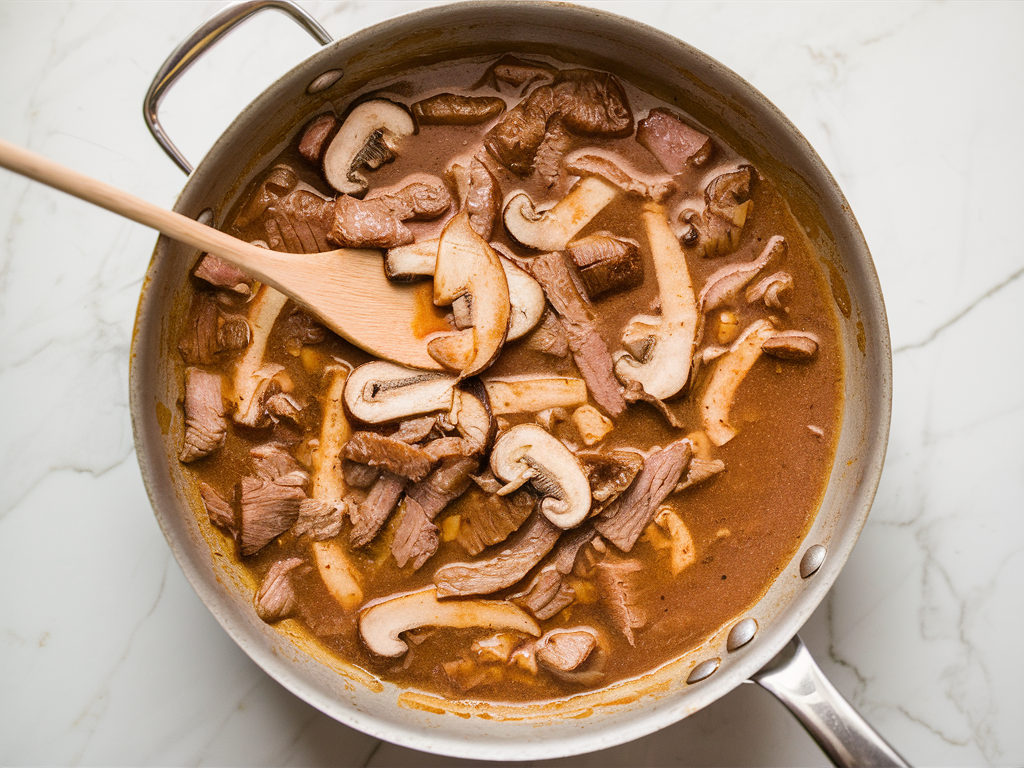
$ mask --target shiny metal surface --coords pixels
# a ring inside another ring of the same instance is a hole
[[[799,637],[795,636],[770,663],[750,678],[778,698],[799,720],[836,766],[891,766],[904,767],[909,765],[867,722],[836,689],[824,675]]]
[[[324,47],[273,85],[238,117],[192,174],[174,209],[191,216],[212,205],[220,219],[255,171],[252,158],[280,147],[329,100],[341,112],[371,78],[409,65],[503,49],[524,53],[543,52],[616,73],[659,97],[673,100],[749,158],[791,195],[796,215],[808,229],[835,288],[838,282],[845,297],[840,322],[846,375],[843,423],[831,478],[818,515],[804,541],[828,549],[829,557],[817,561],[815,579],[802,578],[802,546],[759,603],[746,612],[757,635],[729,646],[729,626],[695,650],[641,678],[604,691],[540,705],[496,705],[435,700],[359,674],[320,654],[299,636],[286,636],[260,621],[251,608],[252,587],[230,567],[231,556],[205,519],[195,482],[176,460],[181,427],[176,408],[181,394],[182,365],[172,350],[188,300],[188,273],[197,254],[163,238],[158,242],[139,307],[131,367],[132,411],[138,457],[158,521],[186,576],[211,612],[245,652],[287,689],[336,719],[372,735],[416,749],[460,757],[496,760],[546,759],[607,748],[661,729],[722,697],[771,661],[821,602],[851,552],[870,509],[884,459],[891,403],[891,357],[887,322],[878,279],[860,229],[833,177],[798,130],[761,94],[732,71],[688,45],[653,28],[597,10],[552,2],[504,1],[443,5],[381,23]],[[332,69],[345,75],[325,90],[311,95],[308,85]],[[709,658],[717,661],[709,677],[695,672]]]
[[[332,39],[325,29],[301,8],[289,0],[244,0],[227,6],[198,28],[170,54],[155,76],[144,99],[143,113],[145,122],[157,142],[177,165],[187,174],[192,173],[193,167],[171,140],[159,122],[158,110],[161,101],[177,78],[214,45],[224,35],[251,16],[264,10],[274,10],[287,14],[310,33],[322,45],[328,45]]]

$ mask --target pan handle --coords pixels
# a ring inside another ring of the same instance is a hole
[[[829,681],[818,666],[799,636],[795,636],[773,660],[751,678],[781,701],[797,718],[836,766],[891,766],[909,768],[909,764],[875,731]]]
[[[261,11],[269,9],[285,13],[305,29],[323,46],[333,41],[328,32],[313,18],[291,0],[244,0],[227,6],[198,28],[172,52],[156,74],[145,96],[143,111],[146,124],[157,142],[174,162],[187,174],[194,169],[163,130],[158,118],[158,108],[170,85],[224,35],[244,20]]]

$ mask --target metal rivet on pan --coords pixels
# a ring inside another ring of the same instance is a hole
[[[720,662],[720,658],[713,658],[705,661],[699,664],[692,670],[687,679],[687,684],[693,684],[701,681],[709,677],[718,669]]]
[[[308,95],[316,94],[329,88],[333,85],[343,76],[344,72],[342,69],[335,69],[326,71],[313,80],[306,89]]]
[[[824,560],[826,553],[826,549],[824,546],[815,544],[808,548],[803,557],[800,564],[800,576],[805,579],[817,572]]]
[[[756,634],[758,628],[756,621],[752,618],[745,618],[732,627],[727,638],[727,650],[730,652],[734,651],[750,642]]]
[[[215,215],[211,208],[204,208],[196,217],[196,221],[207,226],[214,226]]]

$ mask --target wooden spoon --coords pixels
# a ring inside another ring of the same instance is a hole
[[[165,209],[22,148],[0,139],[0,166],[60,190],[156,230],[169,237],[215,255],[292,299],[345,339],[373,355],[408,366],[436,370],[443,369],[427,352],[427,342],[438,332],[452,331],[433,304],[429,283],[418,286],[394,284],[386,278],[380,251],[368,249],[345,249],[313,254],[286,254],[254,246],[180,214]]]

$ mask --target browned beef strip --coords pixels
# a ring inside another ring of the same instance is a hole
[[[511,586],[523,578],[555,545],[562,531],[538,511],[494,557],[469,563],[452,563],[444,566],[435,573],[434,582],[440,597],[488,594]]]
[[[255,280],[236,267],[212,255],[204,254],[200,260],[193,273],[195,277],[219,288],[223,288],[246,295],[250,294]]]
[[[234,221],[233,226],[240,228],[244,228],[255,222],[266,213],[267,208],[284,196],[298,184],[298,176],[292,168],[284,164],[278,164],[271,169],[261,184],[245,203]]]
[[[301,155],[314,165],[319,166],[324,149],[339,127],[339,119],[332,113],[324,113],[313,118],[304,129],[297,149]]]
[[[458,540],[470,555],[475,556],[488,547],[504,541],[523,524],[536,504],[536,497],[527,490],[520,490],[506,496],[498,496],[492,492],[481,492],[474,489],[471,503],[463,504],[461,523],[459,527]]]
[[[357,547],[365,546],[373,540],[394,509],[407,482],[405,478],[384,470],[371,489],[365,500],[357,506],[351,508],[349,513],[353,524],[351,535],[352,544]]]
[[[479,445],[463,438],[455,437],[443,437],[429,441],[422,445],[423,451],[429,455],[433,461],[437,461],[453,457],[470,457],[482,453]]]
[[[562,358],[569,354],[569,347],[564,327],[555,314],[549,310],[545,310],[542,320],[526,339],[527,347],[555,357]]]
[[[507,112],[485,136],[484,143],[487,150],[497,161],[518,175],[526,177],[534,170],[537,153],[552,130],[565,130],[576,136],[601,136],[618,137],[631,135],[633,128],[633,119],[623,87],[613,76],[588,70],[578,69],[558,72],[553,85],[540,85],[525,99]]]
[[[390,435],[391,438],[409,444],[417,443],[426,438],[436,426],[437,420],[436,416],[430,415],[421,417],[408,419],[400,423],[398,429]]]
[[[692,455],[690,441],[683,439],[655,451],[647,458],[644,467],[628,489],[593,519],[593,524],[600,534],[625,552],[629,552],[652,519],[662,501],[671,493],[688,466]]]
[[[438,528],[427,515],[422,506],[415,500],[407,498],[404,504],[402,515],[392,542],[392,554],[399,567],[403,567],[411,561],[415,570],[421,567],[437,549],[440,539],[440,532]]]
[[[420,568],[436,551],[439,541],[439,531],[432,521],[449,503],[463,494],[471,484],[471,476],[479,467],[479,459],[455,456],[444,460],[440,466],[426,478],[409,489],[406,495],[405,507],[392,544],[392,552],[397,564],[402,567],[411,560],[415,569]]]
[[[593,526],[585,524],[561,537],[544,567],[536,575],[524,592],[516,595],[514,599],[528,609],[537,619],[544,620],[553,616],[575,599],[575,590],[563,580],[573,569],[580,551],[597,536]]]
[[[536,657],[538,662],[548,668],[564,672],[574,671],[584,663],[597,646],[597,637],[592,631],[580,630],[561,630],[545,635],[537,645]]]
[[[414,239],[412,232],[402,222],[409,219],[433,219],[439,216],[451,206],[451,195],[441,181],[431,183],[414,182],[395,192],[361,200],[347,195],[340,196],[335,202],[333,220],[328,237],[331,242],[342,247],[365,247],[388,248],[412,243]]]
[[[182,337],[178,345],[178,350],[187,365],[207,365],[213,363],[221,349],[218,337],[220,310],[214,297],[207,291],[198,291],[191,304],[186,322],[187,331]]]
[[[669,110],[659,108],[650,111],[647,117],[639,122],[637,126],[636,140],[653,154],[669,173],[676,174],[686,169],[688,165],[700,166],[706,163],[713,151],[713,145],[709,137],[691,127],[679,116]]]
[[[348,504],[338,503],[329,503],[319,499],[303,499],[300,505],[299,516],[292,530],[296,536],[308,536],[314,540],[319,541],[333,538],[340,534],[343,523],[344,515],[348,508]]]
[[[578,268],[580,277],[588,296],[592,299],[607,294],[635,288],[642,283],[644,275],[643,264],[638,244],[634,241],[604,233],[597,233],[570,243],[566,251]]]
[[[211,523],[227,532],[237,540],[238,536],[238,527],[234,510],[229,501],[222,496],[216,489],[204,482],[200,482],[199,488],[202,499]]]
[[[271,442],[253,447],[250,452],[256,474],[260,478],[286,486],[297,487],[305,489],[309,481],[309,474],[303,467],[287,450],[281,443]]]
[[[377,479],[381,471],[378,467],[374,467],[345,459],[342,465],[342,469],[346,484],[351,487],[360,488],[366,488],[371,486]]]
[[[287,350],[293,354],[297,354],[303,346],[322,343],[328,337],[328,331],[324,326],[303,310],[294,307],[292,312],[277,324],[274,332],[281,340]]]
[[[577,456],[590,484],[594,500],[600,502],[610,502],[628,488],[644,465],[644,460],[641,454],[626,450],[616,450],[607,452],[579,452]]]
[[[430,455],[421,449],[407,444],[401,441],[372,432],[361,431],[354,433],[345,446],[343,453],[344,458],[364,464],[381,468],[418,482],[429,473],[434,463]]]
[[[187,463],[203,457],[211,453],[224,443],[227,432],[226,407],[222,393],[222,375],[191,367],[185,370],[184,414],[185,418],[185,430],[182,450],[179,455],[180,461]]]
[[[260,618],[266,622],[271,623],[287,618],[294,612],[298,603],[296,594],[290,577],[291,571],[303,564],[303,560],[299,558],[291,558],[275,562],[271,567],[264,578],[255,596],[255,609]]]
[[[602,601],[630,644],[635,647],[634,630],[642,628],[647,622],[647,617],[642,605],[639,584],[640,574],[644,568],[637,560],[620,558],[609,555],[600,561],[595,568],[595,579],[600,589]]]
[[[581,294],[572,275],[570,267],[561,253],[554,252],[538,256],[530,260],[529,267],[533,275],[540,283],[546,295],[561,320],[573,358],[594,400],[613,417],[620,416],[626,406],[620,383],[614,376],[612,359],[606,343],[597,330],[595,314],[592,307]]]
[[[241,479],[239,544],[242,556],[256,553],[279,535],[290,529],[297,520],[301,503],[306,496],[301,487],[294,485],[285,485],[260,477],[245,477]]]

